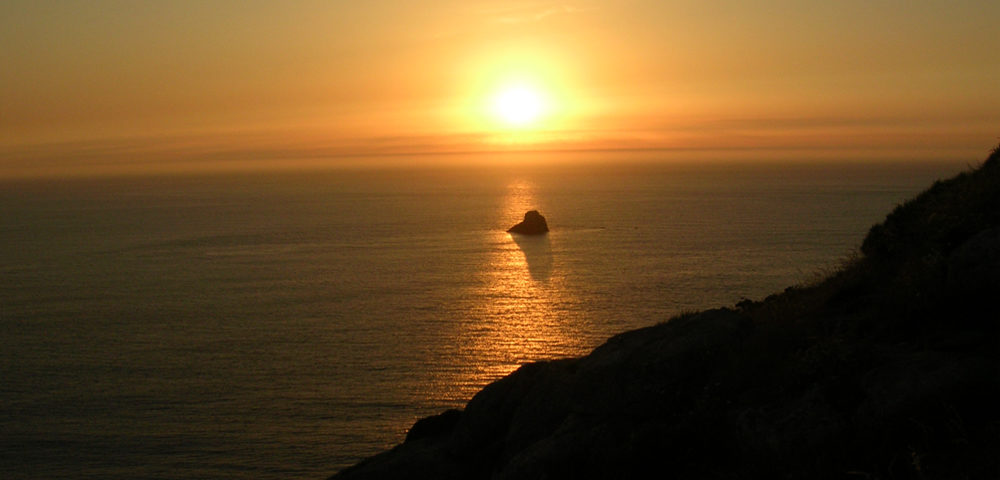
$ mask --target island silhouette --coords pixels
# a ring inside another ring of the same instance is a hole
[[[549,230],[546,220],[537,210],[532,210],[525,213],[523,220],[506,231],[510,233],[525,235],[541,235],[547,233]]]

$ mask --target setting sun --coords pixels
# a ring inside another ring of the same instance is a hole
[[[506,88],[497,93],[493,100],[493,112],[505,125],[513,127],[524,127],[534,125],[545,112],[547,106],[543,97],[537,89],[522,85],[514,85]]]

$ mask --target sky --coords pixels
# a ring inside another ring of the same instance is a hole
[[[876,156],[982,159],[1000,136],[1000,37],[995,32],[1000,6],[995,0],[826,1],[780,0],[737,1],[635,0],[560,2],[532,1],[230,1],[5,0],[0,11],[0,176],[62,174],[123,169],[320,164],[393,158],[416,162],[443,155],[458,159],[475,152],[614,151],[773,155],[850,159]]]

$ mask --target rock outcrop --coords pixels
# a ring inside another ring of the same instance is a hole
[[[525,213],[523,220],[506,231],[506,232],[527,235],[539,235],[547,233],[549,230],[546,220],[537,210],[532,210]]]
[[[689,479],[782,478],[952,479],[1000,477],[1000,325],[994,300],[1000,296],[1000,234],[1000,146],[980,168],[941,182],[897,209],[868,233],[859,256],[830,277],[812,285],[791,288],[760,301],[742,301],[735,307],[682,315],[662,324],[620,334],[584,357],[528,364],[476,394],[463,411],[451,411],[417,422],[404,443],[334,475],[335,479],[583,479],[663,477]]]

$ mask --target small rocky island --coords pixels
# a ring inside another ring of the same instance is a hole
[[[477,393],[462,410],[451,410],[416,422],[402,444],[340,472],[333,479],[598,479],[621,478],[737,479],[1000,479],[1000,320],[996,302],[1000,295],[1000,146],[981,167],[939,182],[892,212],[868,232],[856,257],[825,279],[784,290],[759,301],[744,300],[733,307],[683,314],[663,323],[617,335],[584,357],[527,364]]]
[[[507,230],[507,232],[525,235],[539,235],[547,233],[549,230],[546,220],[537,210],[532,210],[525,213],[523,220],[519,223]]]

